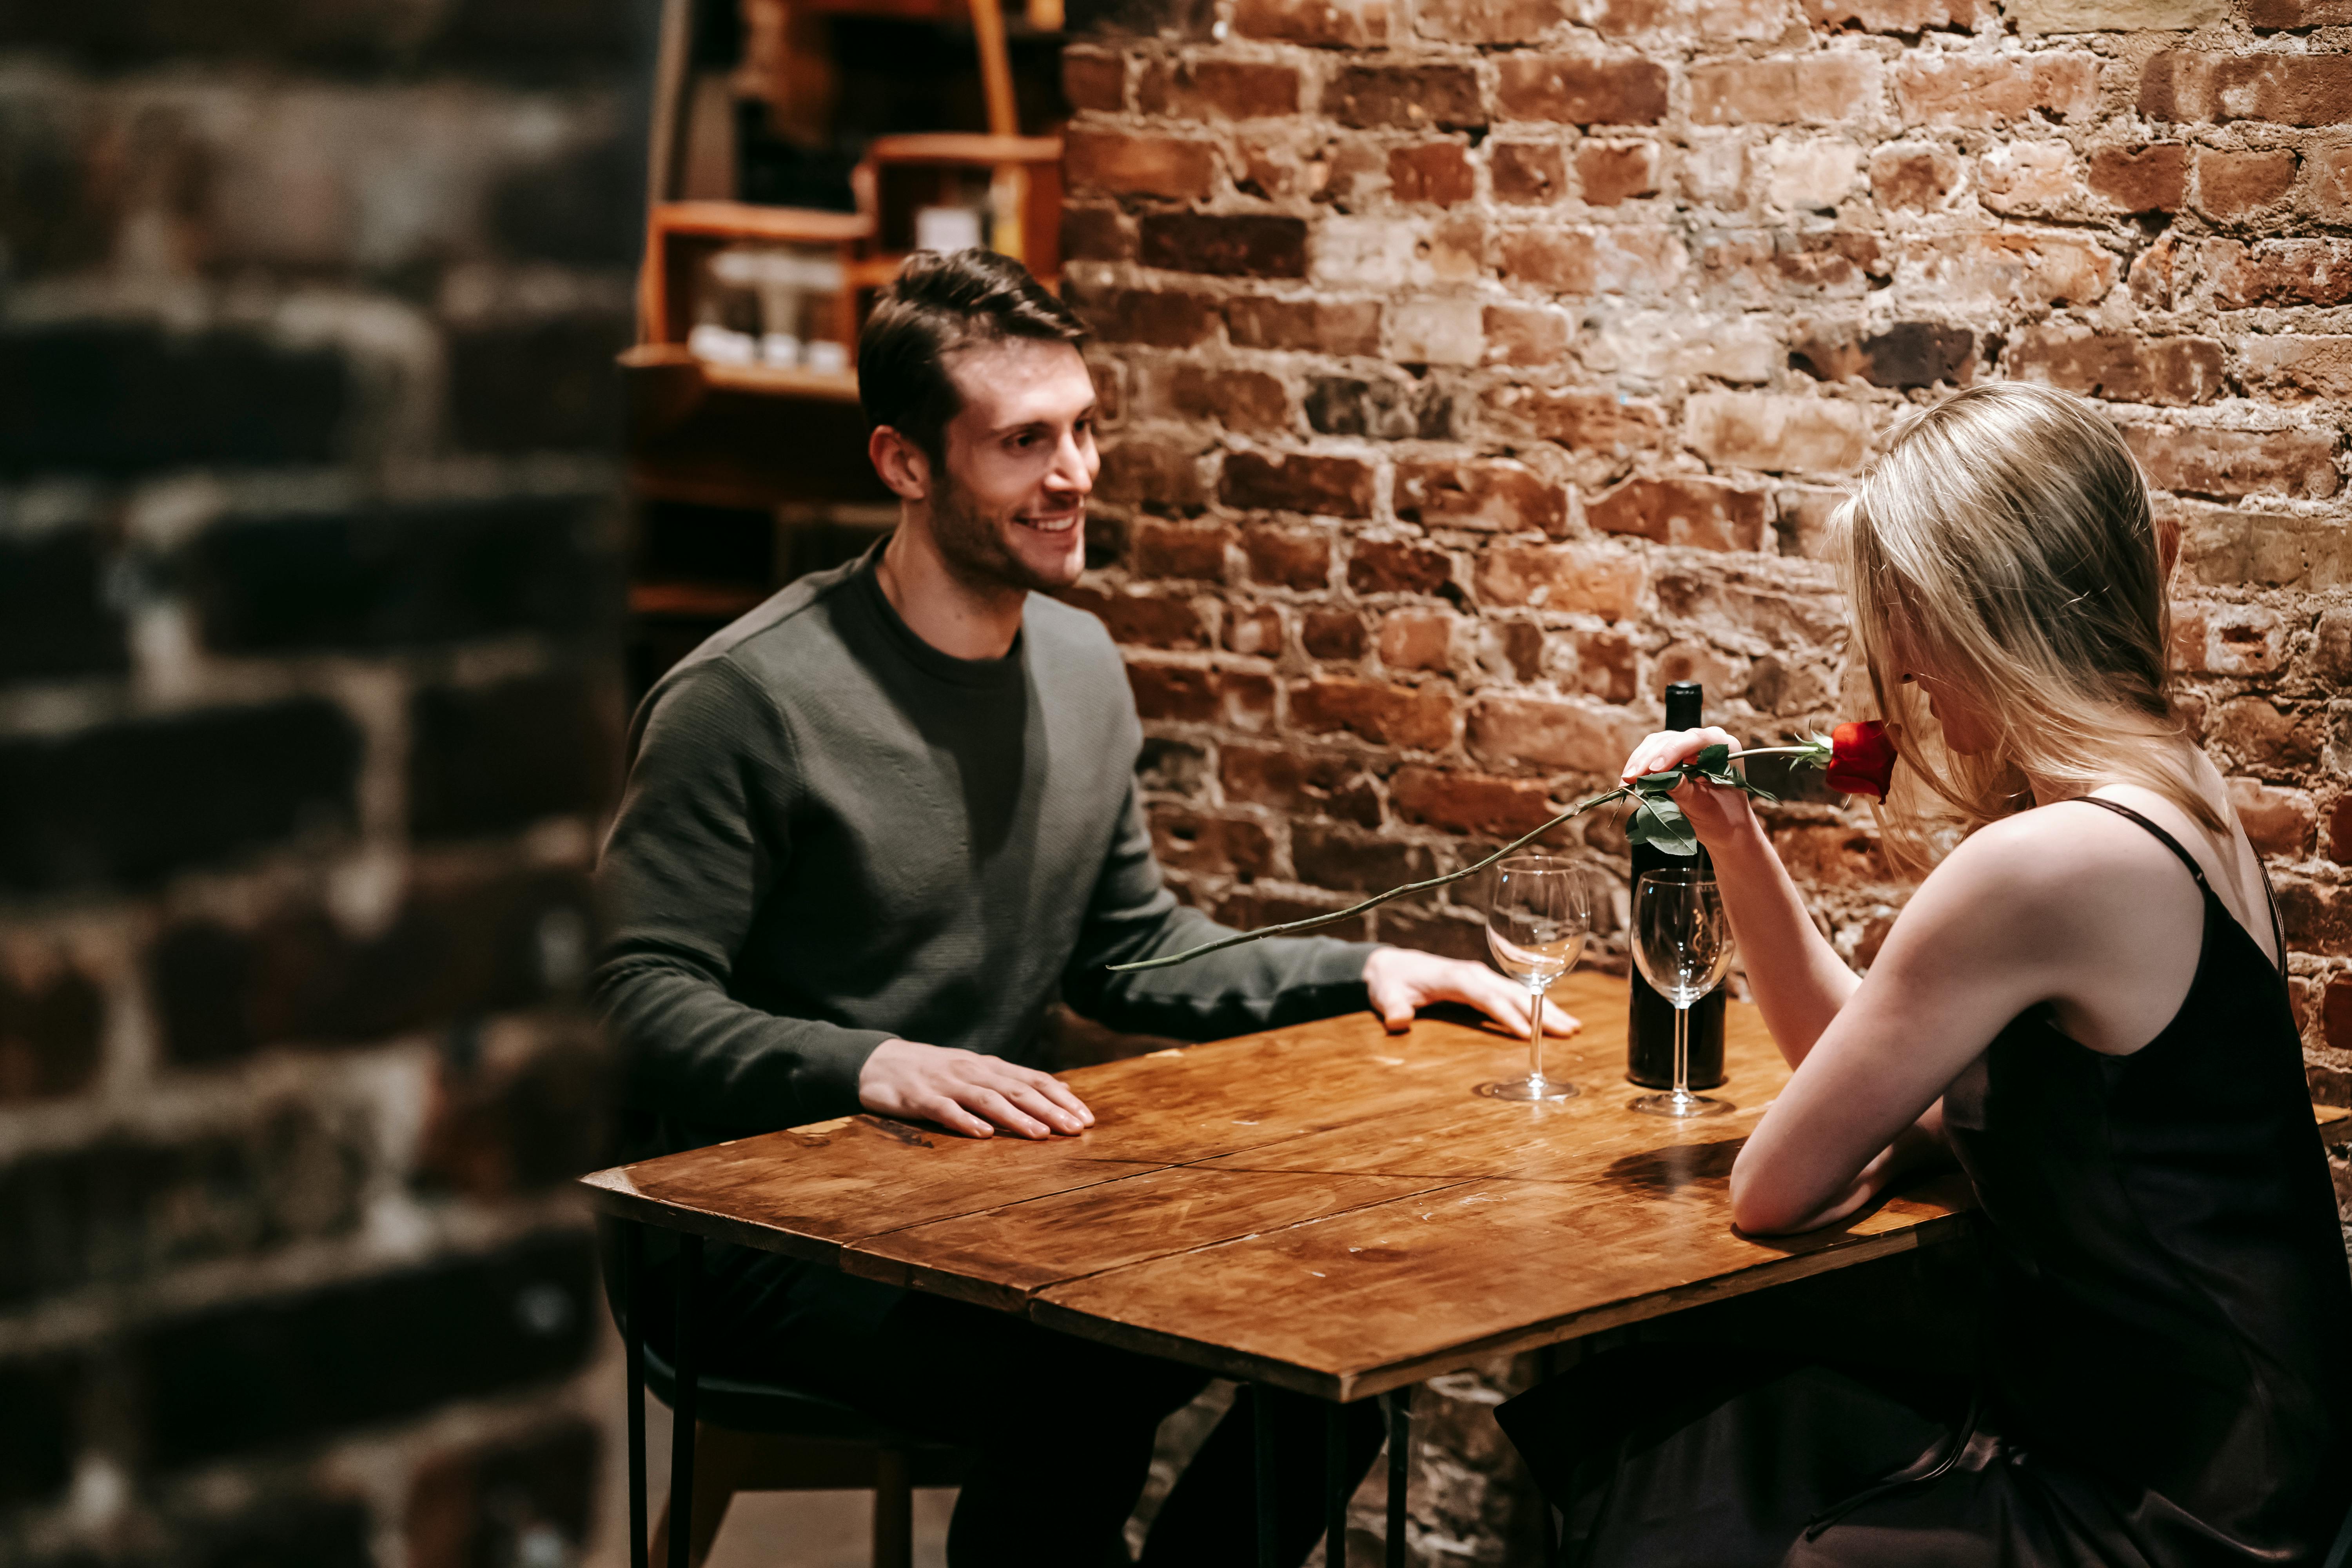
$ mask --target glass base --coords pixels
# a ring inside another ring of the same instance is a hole
[[[1700,1118],[1726,1113],[1737,1109],[1729,1102],[1687,1092],[1669,1091],[1636,1097],[1629,1102],[1629,1108],[1638,1112],[1675,1119]]]
[[[1532,1077],[1483,1083],[1476,1086],[1475,1092],[1481,1096],[1507,1100],[1528,1102],[1559,1100],[1578,1096],[1581,1092],[1573,1083],[1547,1078]]]

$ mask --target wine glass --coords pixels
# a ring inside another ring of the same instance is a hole
[[[1522,1101],[1566,1100],[1580,1092],[1574,1085],[1543,1075],[1545,993],[1576,963],[1590,927],[1591,909],[1588,887],[1580,869],[1570,860],[1549,856],[1517,856],[1502,861],[1495,871],[1487,922],[1488,943],[1497,967],[1530,991],[1529,1071],[1527,1077],[1479,1084],[1476,1092],[1486,1097]]]
[[[1639,879],[1633,901],[1632,954],[1643,975],[1675,1008],[1672,1089],[1638,1097],[1630,1103],[1634,1110],[1672,1118],[1693,1118],[1720,1114],[1735,1108],[1728,1102],[1692,1093],[1689,1088],[1688,1009],[1717,986],[1728,967],[1732,945],[1717,884],[1706,871],[1687,868],[1644,872]]]

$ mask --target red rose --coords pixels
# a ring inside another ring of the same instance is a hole
[[[1825,773],[1828,784],[1842,793],[1885,799],[1897,755],[1882,721],[1839,723],[1832,732],[1832,752]]]

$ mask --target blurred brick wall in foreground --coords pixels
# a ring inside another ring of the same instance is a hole
[[[632,0],[32,4],[0,3],[0,1560],[28,1564],[534,1564],[574,1562],[612,1460],[583,1370],[598,1342],[592,1247],[562,1181],[601,1152],[603,1062],[576,993],[587,956],[592,825],[613,788],[618,716],[611,353],[628,338],[646,8]]]
[[[1988,376],[2038,379],[2105,400],[2186,540],[2177,616],[2190,709],[2279,884],[2320,1094],[2352,1100],[2352,541],[2343,492],[2352,362],[2352,8],[2342,0],[1187,0],[1153,33],[1100,37],[1067,54],[1070,293],[1102,333],[1096,355],[1115,406],[1093,573],[1078,594],[1121,637],[1153,740],[1149,775],[1162,855],[1194,899],[1245,924],[1339,907],[1359,892],[1456,867],[1609,782],[1671,679],[1703,679],[1712,716],[1761,743],[1867,709],[1821,537],[1824,517],[1900,413]],[[1864,815],[1815,790],[1771,815],[1777,841],[1847,954],[1867,960],[1902,897]],[[1377,911],[1376,934],[1475,955],[1483,951],[1473,895]],[[1622,881],[1622,833],[1591,818],[1574,837]]]

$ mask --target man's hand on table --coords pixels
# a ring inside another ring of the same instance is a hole
[[[957,1133],[977,1138],[991,1137],[999,1128],[1024,1138],[1045,1139],[1056,1133],[1077,1134],[1092,1124],[1095,1118],[1066,1085],[1050,1075],[983,1054],[893,1038],[874,1048],[861,1070],[857,1088],[861,1105],[868,1111],[898,1119],[931,1121]]]
[[[1363,974],[1372,1008],[1391,1032],[1402,1032],[1421,1007],[1439,1001],[1470,1005],[1524,1038],[1529,1032],[1530,1002],[1528,991],[1482,964],[1394,947],[1378,949],[1367,961]],[[1580,1021],[1553,1004],[1544,1008],[1547,1036],[1567,1036],[1581,1028]]]

